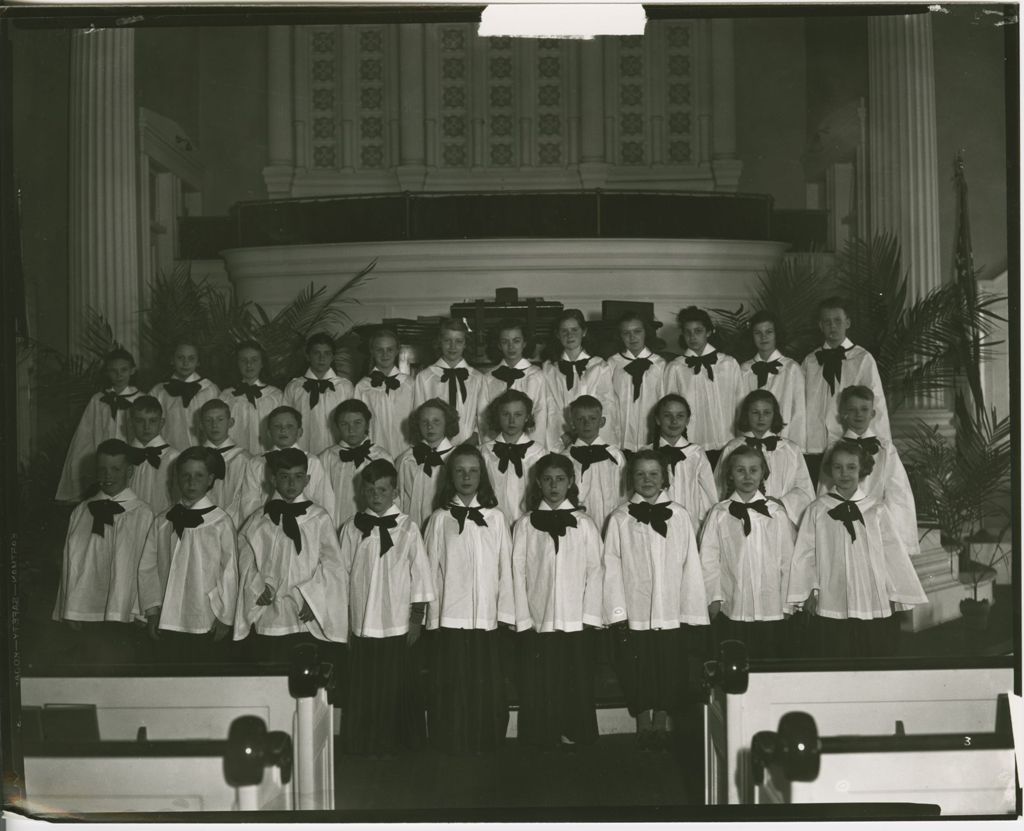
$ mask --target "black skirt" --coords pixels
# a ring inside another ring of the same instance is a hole
[[[893,615],[883,618],[864,620],[852,618],[838,619],[810,615],[807,624],[808,647],[813,658],[845,658],[890,657],[898,653],[900,633],[898,615]]]
[[[343,710],[342,735],[344,752],[362,755],[376,755],[396,752],[401,746],[409,743],[406,733],[408,722],[408,649],[405,635],[383,638],[366,638],[350,635],[348,653],[348,678],[346,704]]]
[[[739,621],[728,618],[725,614],[719,613],[712,624],[712,633],[714,644],[712,656],[716,658],[721,641],[730,640],[742,641],[746,647],[750,659],[768,659],[784,657],[785,651],[785,639],[786,621]]]
[[[499,630],[451,629],[443,627],[431,633],[431,678],[428,720],[430,743],[438,749],[450,753],[471,753],[492,752],[502,744],[507,731],[508,711],[502,667]]]
[[[589,631],[537,633],[531,630],[518,634],[518,680],[519,704],[517,733],[520,741],[526,744],[544,747],[556,747],[564,737],[579,745],[595,742],[598,736],[594,696],[592,644]]]
[[[704,652],[705,634],[703,628],[682,625],[676,629],[652,630],[620,630],[615,633],[614,664],[630,714],[634,717],[647,710],[676,711],[689,700],[690,684],[695,672]]]

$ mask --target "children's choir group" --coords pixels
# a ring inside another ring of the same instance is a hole
[[[894,613],[928,602],[910,561],[917,547],[914,501],[891,436],[881,385],[872,355],[846,338],[850,318],[839,298],[819,309],[824,344],[799,364],[776,350],[776,320],[762,312],[750,325],[757,356],[742,364],[708,344],[713,325],[707,313],[692,306],[678,313],[683,354],[669,363],[647,348],[648,324],[631,314],[619,321],[623,351],[606,360],[586,352],[587,322],[576,309],[561,314],[553,359],[534,366],[523,322],[508,320],[496,327],[501,365],[484,374],[465,363],[466,326],[452,319],[439,325],[439,359],[412,377],[398,369],[399,339],[382,328],[369,341],[372,370],[355,384],[333,372],[334,340],[318,333],[307,341],[308,371],[281,390],[260,381],[264,353],[256,341],[237,345],[238,382],[224,391],[199,374],[197,349],[186,342],[174,349],[172,376],[146,394],[131,386],[133,356],[115,349],[104,362],[110,387],[91,399],[69,451],[57,498],[82,501],[71,515],[54,618],[80,630],[101,622],[146,623],[153,655],[191,656],[232,647],[273,658],[303,639],[346,645],[342,736],[349,752],[389,753],[421,728],[424,704],[432,743],[454,752],[493,750],[504,738],[508,719],[499,628],[515,631],[519,740],[542,746],[591,742],[597,735],[588,629],[611,628],[616,671],[645,746],[665,743],[666,714],[687,698],[688,665],[716,639],[738,638],[754,657],[890,655],[898,629]],[[409,657],[425,623],[429,634],[430,689],[418,689]]]

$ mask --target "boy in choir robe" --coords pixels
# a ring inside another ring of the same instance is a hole
[[[548,423],[551,416],[551,402],[543,371],[524,357],[528,350],[532,353],[532,347],[526,336],[526,327],[524,321],[513,319],[503,319],[496,328],[496,341],[502,362],[485,377],[485,391],[481,398],[481,409],[478,422],[482,438],[496,438],[499,430],[490,417],[492,403],[504,392],[514,390],[525,394],[532,403],[532,416],[533,426],[527,430],[531,439],[543,447],[547,437]]]
[[[452,440],[458,433],[459,428],[457,412],[443,400],[436,398],[427,401],[417,407],[411,418],[412,433],[415,443],[396,460],[400,505],[418,527],[424,526],[432,513],[443,481],[444,464],[446,457],[454,447]]]
[[[547,452],[541,443],[531,438],[529,432],[533,423],[533,403],[525,393],[515,389],[509,389],[499,395],[492,403],[487,415],[492,431],[498,434],[496,439],[484,443],[481,450],[489,481],[493,486],[499,508],[511,526],[527,510],[526,501],[532,466]]]
[[[682,309],[676,317],[681,332],[679,344],[685,348],[683,354],[671,362],[666,371],[664,391],[680,394],[689,402],[693,412],[692,439],[707,452],[709,462],[714,465],[722,448],[733,436],[732,430],[736,415],[736,409],[743,395],[739,365],[734,358],[715,349],[708,341],[715,332],[710,316],[703,310],[693,306]]]
[[[604,530],[606,519],[625,499],[624,487],[626,468],[624,455],[616,446],[599,441],[600,432],[606,421],[600,401],[591,396],[580,396],[569,405],[575,441],[564,453],[572,462],[580,500],[600,531]]]
[[[266,420],[270,412],[283,404],[283,392],[275,386],[265,384],[259,379],[267,361],[264,349],[257,341],[247,340],[238,344],[235,349],[236,361],[240,380],[231,388],[222,390],[221,398],[228,404],[233,422],[229,435],[233,443],[242,448],[251,456],[258,455],[271,446]]]
[[[238,588],[238,563],[235,527],[227,513],[213,504],[208,495],[213,483],[219,455],[211,449],[197,446],[185,449],[176,465],[176,476],[181,500],[156,517],[146,538],[139,564],[139,605],[145,616],[150,637],[165,657],[178,660],[223,659],[234,622]]]
[[[130,443],[129,459],[135,470],[132,482],[136,495],[150,506],[155,515],[165,510],[178,498],[174,467],[179,451],[166,442],[161,433],[165,423],[161,403],[154,396],[144,395],[137,398],[130,404],[129,415],[133,437]]]
[[[103,371],[107,384],[104,390],[93,395],[84,410],[68,449],[55,499],[62,502],[77,502],[84,498],[90,487],[94,485],[93,477],[96,471],[95,450],[105,440],[115,438],[128,442],[130,435],[128,412],[130,404],[142,393],[130,383],[135,367],[134,357],[126,350],[117,348],[104,355]]]
[[[164,435],[173,448],[179,452],[200,443],[197,415],[204,402],[219,397],[219,389],[212,381],[199,375],[197,371],[200,365],[198,348],[191,342],[180,342],[175,345],[172,360],[172,375],[168,380],[158,383],[151,389],[150,394],[160,402],[165,418]]]
[[[339,442],[321,453],[318,458],[331,485],[335,500],[331,513],[338,529],[361,509],[362,489],[358,473],[370,462],[377,459],[393,460],[384,449],[371,442],[368,436],[372,422],[371,413],[366,404],[356,399],[351,399],[338,405],[334,413],[335,432],[339,437]]]
[[[283,396],[284,404],[296,410],[300,415],[304,429],[299,433],[298,446],[309,454],[316,456],[334,443],[331,426],[331,416],[338,404],[352,397],[354,387],[350,381],[337,375],[333,368],[335,346],[333,338],[324,331],[311,335],[306,342],[305,351],[308,367],[304,375],[293,379],[286,385]]]
[[[239,589],[234,628],[234,640],[242,640],[255,630],[252,654],[263,661],[287,661],[291,651],[298,644],[318,641],[345,643],[348,631],[348,585],[335,525],[326,511],[311,501],[304,491],[309,483],[308,456],[296,447],[279,451],[268,463],[275,490],[272,498],[248,519],[238,535]]]
[[[770,392],[777,399],[783,423],[781,435],[799,447],[802,453],[806,442],[806,399],[803,371],[799,363],[781,353],[776,346],[779,328],[777,319],[772,312],[764,310],[754,313],[749,322],[750,332],[757,354],[751,359],[741,364],[741,386],[745,391],[764,390]]]
[[[617,420],[619,427],[618,446],[627,451],[636,451],[647,443],[652,410],[663,393],[666,364],[663,358],[653,352],[647,347],[648,323],[635,312],[628,312],[619,319],[618,331],[624,350],[607,358],[612,371],[612,381],[617,403]]]
[[[244,521],[270,498],[273,492],[273,483],[270,477],[268,461],[272,454],[283,449],[297,447],[303,431],[301,414],[292,407],[282,406],[269,413],[267,421],[271,440],[275,449],[251,459],[247,464],[242,485],[238,493],[239,504],[232,512]],[[303,450],[309,458],[307,470],[310,477],[306,492],[314,502],[324,508],[332,517],[335,509],[335,498],[332,485],[319,458]]]
[[[354,397],[366,404],[371,414],[370,427],[370,437],[374,444],[384,449],[390,458],[396,458],[411,446],[409,421],[414,405],[414,391],[412,377],[400,370],[397,364],[400,348],[397,334],[387,329],[379,329],[370,336],[369,345],[372,368],[367,376],[358,381],[355,386]]]
[[[244,517],[240,516],[240,494],[248,465],[252,458],[246,450],[236,445],[229,437],[234,423],[229,406],[220,399],[212,399],[203,405],[199,413],[200,427],[205,439],[204,446],[216,451],[223,465],[215,472],[215,481],[210,493],[210,500],[228,513],[236,527],[240,526]]]
[[[686,399],[676,393],[669,393],[661,398],[655,407],[654,418],[656,433],[653,443],[641,449],[654,449],[665,462],[668,473],[668,493],[671,500],[680,504],[688,511],[695,530],[699,529],[708,511],[718,500],[713,473],[704,450],[687,439],[687,429],[690,422],[690,408]]]
[[[422,369],[414,378],[414,405],[418,408],[428,401],[438,399],[445,401],[456,412],[458,420],[458,432],[451,439],[456,445],[470,440],[475,443],[479,441],[477,420],[482,398],[484,394],[484,376],[465,361],[464,356],[469,330],[461,320],[445,319],[440,322],[437,344],[440,356],[435,363]]]
[[[383,459],[369,463],[361,472],[366,508],[341,528],[340,541],[344,569],[349,581],[348,696],[342,719],[342,745],[347,753],[378,756],[394,754],[402,745],[415,746],[423,741],[422,711],[416,713],[412,702],[415,698],[409,664],[409,651],[420,638],[426,604],[435,599],[430,567],[418,525],[397,507],[397,474],[393,465]]]

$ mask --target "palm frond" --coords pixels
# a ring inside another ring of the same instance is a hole
[[[749,320],[752,314],[741,304],[737,309],[733,310],[714,308],[708,309],[715,327],[714,346],[742,362],[751,356],[753,349],[749,328]]]

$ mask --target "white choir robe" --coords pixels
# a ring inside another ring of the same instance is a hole
[[[526,359],[522,359],[512,368],[524,371],[524,377],[513,382],[511,388],[527,395],[533,403],[533,418],[535,425],[527,434],[543,446],[548,438],[548,426],[550,421],[555,418],[552,399],[548,391],[548,385],[542,370]],[[488,373],[484,378],[484,385],[480,403],[478,426],[482,445],[484,440],[498,438],[498,431],[492,428],[488,420],[488,412],[490,404],[509,388],[506,383]]]
[[[326,511],[316,504],[310,504],[305,513],[296,519],[302,545],[302,552],[297,552],[293,540],[260,509],[248,519],[238,534],[239,588],[234,630],[235,640],[245,639],[254,624],[257,635],[277,636],[306,632],[323,641],[346,642],[348,629],[348,576],[345,570],[335,525]],[[268,585],[272,587],[273,599],[269,605],[258,605],[256,601]],[[305,602],[314,614],[314,619],[306,623],[298,618]],[[312,501],[305,493],[296,498],[296,502]],[[282,498],[275,492],[272,498]]]
[[[862,347],[854,344],[847,338],[842,344],[847,350],[840,377],[836,382],[834,392],[830,392],[814,350],[807,355],[802,364],[805,383],[806,409],[806,439],[805,452],[813,454],[822,453],[840,438],[843,430],[838,418],[838,397],[845,387],[856,385],[867,386],[874,394],[873,406],[876,414],[872,424],[878,436],[892,439],[884,391],[874,357]]]
[[[428,603],[436,599],[429,563],[419,528],[411,518],[393,506],[380,515],[367,511],[370,516],[397,516],[397,526],[388,531],[394,545],[381,556],[380,529],[374,528],[365,540],[352,519],[343,526],[340,536],[343,565],[349,580],[349,621],[351,634],[366,638],[385,638],[408,633],[411,604]]]
[[[275,386],[256,383],[262,389],[254,407],[245,395],[235,395],[233,386],[221,391],[220,397],[229,407],[234,424],[229,430],[229,438],[252,456],[265,452],[272,444],[269,439],[267,420],[269,413],[283,404],[283,392]]]
[[[669,479],[667,491],[671,500],[680,504],[687,510],[693,523],[695,531],[699,529],[709,509],[719,501],[713,472],[704,449],[681,436],[672,443],[659,436],[658,441],[660,445],[677,447],[684,452],[686,458],[681,462],[668,467]],[[654,449],[654,444],[649,444],[640,449]]]
[[[105,440],[117,438],[129,442],[130,426],[127,410],[118,410],[116,418],[112,416],[110,407],[101,400],[103,395],[113,392],[111,387],[92,396],[86,406],[68,448],[55,499],[59,501],[80,501],[88,489],[96,480],[95,453],[97,446]],[[141,393],[136,387],[128,386],[119,394],[134,401]]]
[[[480,527],[467,516],[463,532],[459,534],[458,523],[447,507],[433,512],[424,532],[424,540],[431,571],[436,599],[430,603],[427,618],[427,628],[471,629],[494,630],[499,623],[515,624],[515,610],[511,566],[511,537],[505,517],[498,508],[482,508],[474,497],[469,506],[480,509],[486,523],[486,527]]]
[[[609,518],[603,549],[604,574],[604,618],[609,625],[628,619],[629,629],[642,631],[680,628],[680,624],[705,625],[709,623],[701,558],[689,514],[680,504],[671,501],[664,490],[654,502],[668,502],[672,514],[667,523],[667,536],[663,537],[649,525],[634,519],[629,512],[629,504],[641,502],[643,498],[636,494],[617,508]]]
[[[618,408],[616,419],[619,434],[615,443],[624,450],[635,451],[648,442],[652,411],[663,394],[664,378],[667,365],[662,358],[645,347],[637,357],[649,359],[653,364],[644,374],[638,399],[634,400],[632,377],[623,368],[635,358],[627,353],[617,353],[606,359],[612,370],[612,380]]]
[[[573,387],[567,390],[565,377],[560,370],[557,361],[544,362],[543,370],[551,403],[546,444],[551,452],[561,452],[569,443],[562,441],[563,434],[571,435],[573,431],[571,421],[570,404],[582,395],[589,395],[600,401],[606,422],[598,435],[603,443],[616,444],[619,435],[617,401],[612,381],[612,369],[605,360],[596,356],[589,356],[584,350],[577,360],[587,359],[588,363],[581,378],[573,369]],[[563,352],[561,359],[568,360]]]
[[[603,534],[607,517],[627,498],[626,481],[626,460],[621,450],[613,445],[607,445],[606,448],[613,461],[604,460],[590,465],[585,473],[582,473],[582,465],[570,454],[571,447],[588,446],[583,440],[578,439],[561,454],[568,457],[572,463],[579,492],[579,501]],[[598,445],[604,444],[598,439],[593,444]]]
[[[527,510],[527,500],[531,469],[538,460],[548,453],[547,448],[539,441],[534,440],[524,433],[517,439],[516,444],[530,443],[523,460],[523,477],[517,476],[514,465],[510,462],[506,471],[502,473],[499,469],[500,461],[493,449],[496,441],[506,441],[503,437],[486,442],[480,449],[494,493],[498,501],[498,507],[502,512],[511,527]]]
[[[794,606],[801,606],[814,588],[819,590],[816,615],[835,619],[874,619],[891,616],[890,601],[897,611],[904,611],[928,601],[888,510],[884,505],[858,488],[852,498],[862,514],[864,522],[853,521],[857,539],[853,542],[843,523],[829,516],[827,512],[839,505],[839,499],[830,495],[819,497],[808,507],[798,530],[789,582],[788,602]]]
[[[763,483],[765,495],[779,499],[783,504],[792,524],[797,527],[805,509],[815,497],[814,490],[802,451],[794,442],[781,437],[774,451],[762,450],[769,468],[769,476]],[[731,452],[745,444],[744,437],[754,435],[748,431],[730,441],[723,449],[714,472],[718,493],[723,497],[730,493],[734,486],[728,479],[725,462]],[[776,434],[766,432],[766,438]]]
[[[225,464],[225,479],[216,479],[209,493],[210,500],[228,513],[236,527],[240,527],[245,518],[241,513],[241,495],[247,469],[252,457],[245,449],[234,444],[230,438],[219,446],[228,446],[233,448],[221,454]],[[204,446],[215,448],[218,446],[208,441]]]
[[[422,467],[416,462],[412,447],[399,456],[395,463],[398,476],[399,504],[418,527],[424,526],[435,508],[434,504],[442,485],[445,473],[445,464],[434,467],[429,477],[424,475]],[[446,463],[454,444],[445,437],[435,449],[440,453]]]
[[[134,473],[130,485],[138,498],[147,503],[156,515],[171,506],[179,498],[175,473],[175,462],[180,453],[161,436],[160,434],[145,445],[137,440],[131,440],[130,445],[137,448],[167,446],[160,454],[160,468],[154,468],[146,461],[134,467]]]
[[[352,462],[343,462],[338,455],[342,447],[349,448],[348,443],[338,443],[323,451],[318,457],[330,484],[334,497],[334,502],[329,511],[337,529],[363,508],[362,487],[360,472],[370,462],[380,458],[393,463],[393,458],[381,447],[375,444],[370,445],[369,454],[366,461],[358,467]]]
[[[756,501],[765,498],[759,493],[747,501],[735,492],[727,499],[715,505],[708,514],[700,533],[700,549],[703,566],[707,603],[721,601],[721,612],[732,620],[749,622],[782,620],[786,606],[796,530],[786,511],[777,504],[766,500],[770,517],[750,510],[751,531],[749,536],[744,534],[743,523],[729,512],[731,502]]]
[[[264,505],[274,492],[274,486],[267,462],[267,453],[251,458],[246,466],[242,485],[237,494],[237,504],[232,507],[232,513],[240,517],[242,524],[250,516]],[[303,451],[307,458],[307,474],[311,479],[304,489],[314,503],[324,508],[334,520],[335,498],[332,485],[319,458],[307,451]]]
[[[165,421],[162,431],[168,442],[178,451],[182,451],[191,446],[200,445],[202,441],[198,423],[198,413],[206,402],[219,397],[219,388],[209,379],[201,377],[196,373],[192,373],[184,382],[189,383],[199,381],[200,389],[185,408],[180,397],[169,395],[165,390],[166,381],[158,383],[151,389],[149,394],[156,398],[161,404]]]
[[[283,393],[284,405],[290,406],[299,411],[302,417],[302,433],[295,445],[315,456],[335,442],[332,423],[333,413],[337,406],[344,401],[352,398],[354,389],[351,382],[335,373],[333,369],[329,369],[323,378],[317,379],[312,370],[308,369],[304,375],[290,380],[286,386]],[[310,393],[305,390],[303,385],[308,380],[319,380],[330,381],[334,387],[333,391],[329,389],[320,394],[315,407],[310,409]]]
[[[382,447],[393,460],[410,446],[409,420],[414,408],[414,390],[412,377],[394,367],[387,375],[399,378],[399,388],[388,392],[384,386],[373,387],[369,377],[364,377],[356,383],[353,394],[354,398],[365,403],[371,413],[371,420],[369,424],[369,435],[373,443]]]
[[[465,360],[460,360],[455,368],[464,368],[468,370],[468,376],[465,382],[466,398],[462,400],[460,391],[457,387],[455,408],[459,419],[459,433],[451,439],[454,445],[466,442],[478,431],[478,418],[481,401],[485,394],[484,389],[485,376],[467,364]],[[413,403],[417,408],[428,400],[438,398],[445,402],[449,402],[449,384],[441,381],[443,371],[451,367],[442,359],[424,368],[415,376]]]
[[[101,493],[76,506],[72,513],[64,546],[62,569],[56,604],[52,616],[54,620],[130,622],[138,612],[138,565],[144,542],[154,517],[152,510],[129,487],[112,497]],[[89,503],[109,499],[119,503],[125,512],[113,516],[113,525],[105,525],[102,537],[92,533],[93,519],[88,507]]]
[[[520,518],[514,526],[512,564],[517,632],[532,629],[537,632],[582,631],[584,625],[603,626],[602,609],[603,577],[600,534],[592,519],[582,511],[576,511],[577,528],[569,527],[560,539],[557,554],[550,534],[533,527],[529,513]],[[558,509],[572,509],[572,504],[567,499]],[[543,501],[538,511],[552,510]]]
[[[776,375],[769,375],[765,386],[760,388],[768,391],[776,398],[784,425],[781,434],[799,447],[803,451],[806,440],[806,397],[803,371],[800,364],[775,350],[768,360],[778,360],[781,365]],[[758,356],[741,364],[741,381],[744,396],[750,392],[758,389],[758,379],[752,370],[753,364],[762,360]]]
[[[157,515],[146,538],[139,564],[139,608],[143,614],[150,608],[161,606],[159,629],[198,634],[209,632],[217,620],[230,626],[234,621],[238,589],[238,560],[235,528],[228,514],[204,497],[191,506],[194,511],[213,507],[197,528],[184,528],[180,540],[165,512]]]
[[[916,504],[907,473],[896,448],[890,440],[876,435],[869,427],[861,436],[850,430],[844,431],[843,438],[872,437],[878,438],[880,446],[879,452],[874,457],[874,467],[871,473],[860,482],[860,488],[869,496],[883,503],[889,511],[896,530],[909,556],[913,557],[921,553],[918,532]],[[823,466],[819,476],[818,495],[824,495],[834,487],[829,473]]]
[[[692,410],[687,432],[693,441],[707,449],[716,450],[724,446],[734,435],[734,426],[738,406],[747,391],[742,384],[739,364],[730,356],[718,351],[717,363],[713,365],[714,381],[709,380],[706,367],[701,367],[698,375],[685,362],[686,357],[696,357],[696,353],[687,348],[682,355],[671,362],[665,372],[664,393],[677,393],[685,398]],[[708,343],[701,354],[702,357],[717,351]]]

